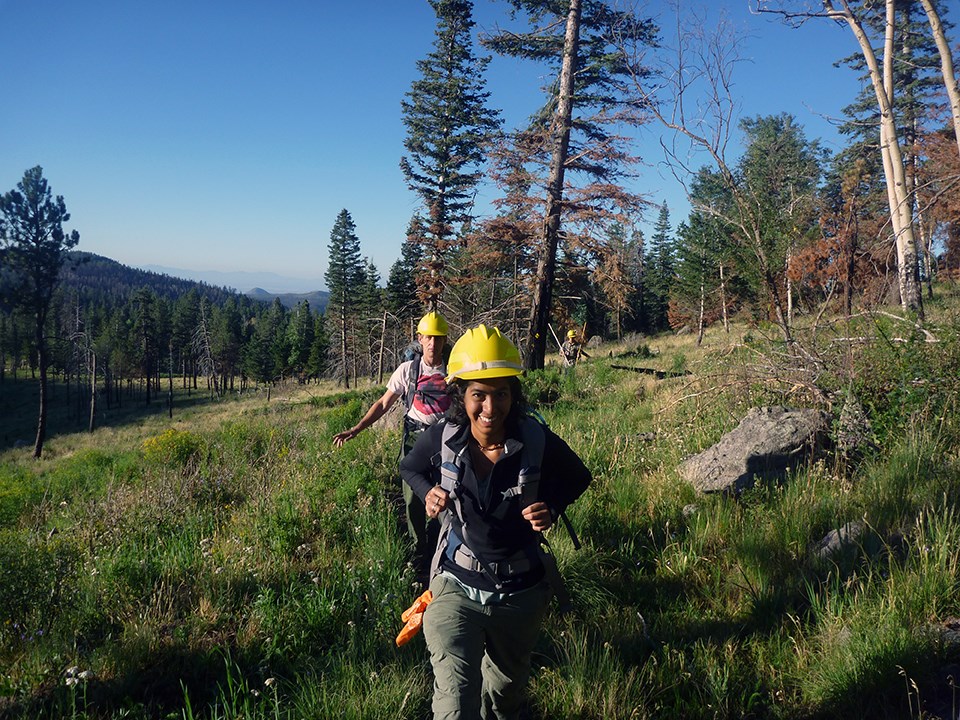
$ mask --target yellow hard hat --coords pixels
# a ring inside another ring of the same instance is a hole
[[[438,312],[432,311],[424,315],[420,320],[417,327],[417,333],[426,336],[447,336],[449,330],[447,321]]]
[[[567,337],[571,339],[575,338],[577,334],[575,330],[572,329],[567,331]]]
[[[472,380],[500,377],[520,376],[523,371],[519,352],[516,346],[496,328],[489,328],[482,324],[466,331],[454,345],[447,363],[449,374],[446,379],[447,384],[456,379]]]

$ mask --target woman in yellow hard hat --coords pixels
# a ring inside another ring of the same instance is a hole
[[[455,343],[448,361],[447,384],[452,403],[445,422],[428,429],[401,463],[401,477],[424,501],[428,516],[443,519],[429,586],[433,596],[423,615],[423,628],[434,672],[433,712],[435,718],[516,717],[529,676],[531,656],[551,592],[551,569],[541,550],[541,533],[551,527],[559,513],[583,493],[593,479],[588,469],[564,441],[528,414],[519,379],[523,371],[517,347],[497,329],[481,325],[468,331]]]

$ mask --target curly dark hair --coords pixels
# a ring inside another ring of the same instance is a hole
[[[447,385],[447,393],[451,400],[451,404],[446,413],[447,421],[463,426],[471,424],[465,409],[464,398],[464,392],[470,380],[458,379]],[[507,425],[514,425],[517,420],[528,412],[529,406],[523,392],[522,386],[518,377],[512,376],[507,378],[512,400],[510,411],[506,419]]]

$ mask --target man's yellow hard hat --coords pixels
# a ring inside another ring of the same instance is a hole
[[[568,338],[572,339],[576,337],[577,333],[575,330],[571,329],[572,330],[568,330],[567,335]]]
[[[438,312],[432,311],[424,315],[420,320],[417,327],[417,333],[426,336],[447,336],[449,330],[447,321]]]
[[[519,352],[516,346],[495,327],[489,328],[482,324],[466,331],[454,345],[447,363],[448,375],[445,382],[449,383],[456,379],[473,380],[500,377],[518,376],[524,373]]]

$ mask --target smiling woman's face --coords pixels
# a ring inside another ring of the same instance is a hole
[[[480,440],[491,439],[498,442],[503,439],[505,422],[510,412],[513,399],[508,377],[500,377],[472,381],[468,383],[464,392],[464,406],[474,437]]]

